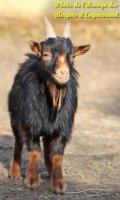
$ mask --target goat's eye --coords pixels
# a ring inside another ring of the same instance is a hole
[[[52,59],[52,55],[50,53],[46,52],[44,53],[43,54],[43,60],[46,61],[50,61]]]
[[[50,55],[45,53],[42,55],[45,57],[50,57]]]

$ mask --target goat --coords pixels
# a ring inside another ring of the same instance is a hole
[[[11,125],[15,138],[15,142],[13,159],[10,166],[9,173],[10,177],[20,177],[21,163],[22,160],[21,155],[24,142],[27,145],[29,162],[28,163],[28,168],[24,182],[27,187],[34,189],[38,188],[40,184],[39,167],[39,161],[41,156],[40,137],[43,137],[43,142],[45,163],[50,179],[51,177],[52,191],[55,193],[64,193],[65,186],[62,168],[63,157],[65,148],[71,136],[75,113],[77,106],[77,91],[78,83],[77,81],[78,73],[74,66],[74,58],[85,53],[90,49],[90,45],[80,46],[74,47],[70,39],[70,22],[67,21],[63,37],[57,37],[50,22],[45,17],[45,23],[47,36],[46,40],[39,43],[30,40],[30,47],[34,54],[28,54],[28,59],[23,63],[22,63],[18,72],[15,77],[13,85],[8,98],[8,108],[11,121]]]

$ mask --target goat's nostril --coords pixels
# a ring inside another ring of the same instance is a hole
[[[68,71],[67,72],[66,70],[65,75],[68,75]]]
[[[69,74],[68,70],[60,70],[60,73],[65,76],[67,76]]]

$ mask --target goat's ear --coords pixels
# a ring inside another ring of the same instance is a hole
[[[74,56],[84,55],[82,54],[84,54],[90,49],[90,45],[84,45],[82,46],[78,46],[74,47],[74,54],[73,52]]]
[[[38,43],[31,40],[29,43],[29,45],[31,49],[35,54],[40,55],[41,53],[41,45]]]

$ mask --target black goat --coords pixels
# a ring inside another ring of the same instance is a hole
[[[26,173],[25,182],[26,186],[32,188],[36,188],[40,185],[39,168],[38,164],[41,155],[40,142],[40,137],[43,137],[44,151],[45,163],[52,182],[52,190],[56,193],[64,193],[64,183],[62,171],[62,165],[64,150],[66,145],[70,138],[76,110],[77,106],[77,85],[78,87],[77,78],[78,74],[74,66],[74,60],[75,56],[82,55],[90,49],[90,45],[74,47],[70,39],[69,26],[71,25],[67,22],[64,34],[64,37],[56,37],[53,28],[47,19],[45,19],[48,39],[40,43],[38,43],[31,41],[30,46],[32,50],[36,55],[30,53],[26,62],[22,64],[16,76],[11,90],[9,94],[9,100],[8,100],[11,123],[15,138],[15,143],[13,160],[10,167],[9,174],[10,177],[20,177],[21,159],[21,154],[24,141],[27,144],[29,160],[27,174]]]

